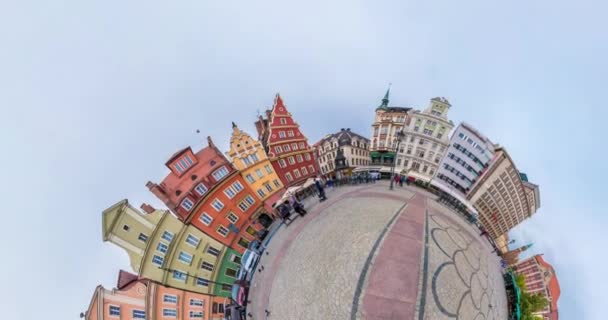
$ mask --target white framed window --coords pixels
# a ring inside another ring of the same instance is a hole
[[[208,191],[208,189],[203,183],[199,183],[195,188],[195,190],[198,194],[202,196],[203,195]]]
[[[305,155],[305,159],[308,161],[312,160],[311,159],[311,157],[309,153],[306,153]]]
[[[297,162],[300,163],[303,161],[303,158],[301,154],[300,154],[295,158],[297,158]]]
[[[169,242],[171,242],[173,238],[174,234],[168,231],[164,231],[162,236],[161,238]]]
[[[265,197],[265,193],[263,189],[258,189],[257,192],[260,197],[263,198]]]
[[[285,131],[279,131],[279,137],[281,138],[285,138],[286,136]]]
[[[293,165],[294,163],[295,165],[295,160],[293,156],[289,156],[291,157],[288,157],[288,160],[289,164]]]
[[[135,319],[146,319],[146,315],[145,311],[141,310],[133,310],[132,313],[132,318]]]
[[[166,253],[168,249],[168,246],[165,244],[161,242],[159,242],[157,246],[157,249],[156,250],[162,253]]]
[[[219,199],[215,198],[212,203],[213,208],[217,211],[220,212],[224,207],[224,205]]]
[[[190,299],[189,305],[192,306],[204,306],[204,301],[199,299]]]
[[[251,158],[254,163],[256,163],[260,160],[259,159],[256,153],[254,153],[250,155]]]
[[[192,263],[193,256],[190,254],[186,252],[182,251],[181,250],[178,256],[178,260],[183,263],[189,265]]]
[[[229,212],[228,216],[227,217],[228,220],[232,223],[236,223],[237,219],[238,221],[238,216],[233,213],[234,212]]]
[[[174,270],[172,274],[173,279],[176,279],[174,280],[185,282],[187,277],[186,273],[182,272],[184,271]]]
[[[275,148],[275,152],[278,154],[282,153],[283,151],[281,146],[276,146]]]
[[[298,150],[298,146],[297,143],[292,143],[291,147],[292,149],[292,150],[296,151],[294,150]]]
[[[293,130],[289,130],[288,132],[288,136],[290,137],[294,137],[294,133]]]
[[[293,171],[295,176],[297,177],[295,178],[299,178],[301,177],[301,173],[300,173],[299,169],[294,169]]]
[[[272,185],[271,187],[270,183],[265,183],[265,185],[264,185],[266,189],[268,192],[272,192],[273,190]]]
[[[280,183],[276,178],[274,181],[273,179],[273,185],[274,183],[275,187],[280,188],[281,184]]]
[[[177,304],[177,297],[176,295],[172,295],[164,294],[163,297],[163,302],[166,303],[173,304]]]
[[[249,205],[253,205],[255,202],[254,198],[249,195],[247,195],[244,199],[244,201],[248,203]]]
[[[236,196],[236,191],[231,187],[233,186],[230,186],[225,189],[224,188],[224,193],[227,197],[231,199],[235,197],[233,196]]]
[[[293,178],[291,174],[290,173],[286,173],[285,175],[287,180],[290,182],[293,181]]]
[[[220,252],[221,251],[215,248],[210,246],[209,246],[207,250],[207,254],[208,253],[212,255],[217,257],[218,255],[219,257]]]
[[[303,167],[300,169],[303,175],[307,175],[308,173],[307,169],[305,168],[307,167]]]
[[[198,247],[199,243],[200,243],[200,239],[197,237],[191,234],[188,234],[186,240],[184,241],[195,248]]]
[[[238,206],[239,207],[241,211],[246,212],[249,207],[244,201],[243,201],[239,203]]]
[[[196,278],[196,285],[201,286],[203,286],[208,287],[209,285],[209,281],[208,279],[200,278]]]
[[[284,118],[280,118],[280,124],[284,125],[287,124],[287,120]]]
[[[283,148],[284,148],[285,152],[287,152],[291,151],[291,149],[289,145],[290,144],[285,144]]]
[[[203,212],[199,218],[200,221],[204,224],[208,226],[210,225],[213,220],[213,218],[208,214],[204,212]]]
[[[246,177],[247,181],[250,183],[254,183],[255,181],[255,180],[251,174],[247,174]]]
[[[279,165],[281,168],[285,168],[286,167],[286,163],[284,159],[280,159],[279,161]]]
[[[257,178],[262,178],[264,176],[261,170],[260,169],[256,169],[255,171],[257,176],[259,177]]]
[[[157,255],[153,255],[152,263],[158,266],[162,266],[163,264],[164,258],[161,256]]]
[[[139,240],[143,242],[146,242],[148,238],[148,236],[146,234],[142,233],[140,233],[138,237],[138,241]]]
[[[120,306],[109,305],[109,315],[112,317],[120,317]]]
[[[193,203],[189,198],[185,198],[181,203],[181,207],[188,211],[190,211],[192,208],[194,204]]]
[[[203,261],[201,267],[201,268],[209,271],[213,271],[214,267],[214,265],[209,263],[205,261]]]
[[[239,181],[235,181],[232,185],[232,186],[236,191],[237,193],[243,190],[244,188],[240,182]]]
[[[243,163],[247,166],[251,165],[251,161],[250,161],[249,157],[243,157],[242,159]]]
[[[163,317],[170,317],[174,318],[177,317],[177,310],[175,309],[163,308]]]
[[[305,149],[305,145],[304,142],[300,142],[299,144],[299,148],[301,149]]]
[[[240,256],[236,254],[232,254],[230,258],[230,262],[231,261],[236,264],[240,265],[241,263],[241,256]],[[236,273],[235,274],[236,276]]]
[[[309,170],[310,173],[314,173],[315,171],[314,166],[312,165],[310,165],[308,166]]]
[[[218,232],[216,233],[218,233],[224,237],[228,237],[227,236],[229,232],[229,230],[225,227],[221,225],[220,225],[216,231]]]
[[[265,165],[264,167],[267,173],[269,173],[269,174],[273,172],[271,166],[269,165]]]
[[[228,169],[224,166],[222,166],[222,167],[216,170],[212,175],[217,182],[228,174]]]

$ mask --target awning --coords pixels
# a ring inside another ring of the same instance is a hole
[[[467,209],[477,216],[479,215],[477,211],[471,204],[458,190],[452,189],[440,182],[436,179],[432,179],[430,182],[433,186],[445,192],[451,196],[455,198],[467,207]]]
[[[301,187],[301,189],[305,189],[315,184],[315,179],[313,178],[309,178]]]
[[[281,191],[277,191],[265,200],[264,201],[264,207],[269,213],[273,213],[273,205],[278,202],[282,198],[283,194]]]
[[[379,172],[384,173],[390,173],[391,171],[391,167],[384,166],[380,168],[379,171]]]
[[[417,179],[417,180],[421,180],[425,182],[429,182],[432,180],[428,177],[423,175],[416,172],[412,170],[410,170],[407,174]]]

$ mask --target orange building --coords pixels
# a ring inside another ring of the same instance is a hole
[[[140,279],[135,275],[121,270],[119,273],[117,287],[112,290],[106,290],[101,285],[96,288],[88,309],[84,315],[85,320],[106,320],[127,319],[131,320],[144,319],[170,319],[181,320],[194,319],[209,320],[222,319],[212,313],[212,305],[213,296],[167,287],[146,279]],[[218,297],[216,300],[227,299]]]
[[[252,216],[262,204],[258,197],[254,193],[238,172],[216,147],[210,137],[208,137],[208,147],[202,149],[195,154],[189,146],[174,154],[165,164],[171,171],[159,185],[148,181],[146,185],[154,195],[167,205],[178,217],[182,221],[191,224],[218,241],[232,248],[241,253],[246,249],[250,241],[254,239],[256,232],[262,228],[261,224]]]

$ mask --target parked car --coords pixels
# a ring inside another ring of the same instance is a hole
[[[246,272],[249,274],[255,271],[255,267],[257,263],[260,258],[259,254],[252,250],[248,249],[244,252],[244,253],[241,258],[241,268]]]
[[[259,254],[261,254],[264,249],[260,240],[254,240],[250,242],[248,248],[249,249]]]
[[[270,232],[266,229],[263,229],[256,232],[256,235],[260,241],[263,241],[268,234]]]
[[[238,271],[237,269],[236,279],[239,280],[246,280],[247,273],[243,267],[241,266],[240,265]]]
[[[244,320],[246,319],[245,310],[244,308],[236,304],[231,304],[227,306],[226,306],[224,310],[224,319],[227,320]]]
[[[247,302],[248,287],[246,286],[246,282],[237,280],[232,286],[231,297],[234,302],[240,306],[246,306]]]

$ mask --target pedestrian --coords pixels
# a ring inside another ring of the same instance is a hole
[[[401,174],[399,177],[399,186],[402,187],[403,187],[404,178]]]
[[[278,209],[279,213],[279,215],[283,221],[287,225],[293,221],[290,217],[291,212],[290,208],[285,204],[287,203],[282,203],[284,204],[279,205]]]
[[[326,200],[327,199],[325,195],[324,189],[321,183],[321,179],[317,177],[315,180],[315,185],[319,194],[319,198],[321,202]]]

